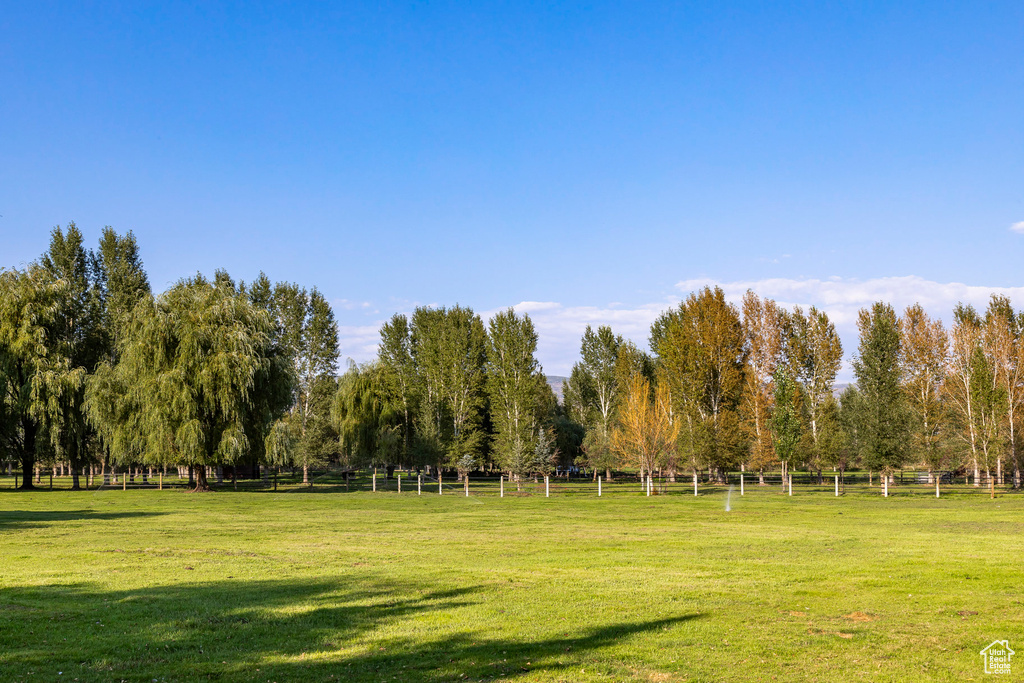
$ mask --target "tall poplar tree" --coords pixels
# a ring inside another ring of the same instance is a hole
[[[746,463],[758,474],[760,484],[764,485],[764,470],[769,468],[777,461],[770,420],[774,403],[774,376],[777,368],[783,361],[787,324],[785,312],[770,298],[762,299],[749,289],[742,300],[744,342],[746,347],[747,365],[745,369],[742,409],[743,426],[750,444]]]
[[[85,249],[83,236],[74,223],[69,223],[66,233],[57,227],[51,233],[50,247],[40,260],[40,264],[47,277],[63,285],[56,318],[46,341],[53,362],[44,377],[45,392],[40,392],[45,398],[45,423],[51,445],[57,458],[68,463],[72,474],[72,489],[80,489],[79,476],[96,435],[88,422],[83,407],[87,376],[93,372],[104,351],[104,331],[102,323],[102,295],[97,283],[96,258]]]
[[[575,364],[569,378],[563,388],[566,410],[570,417],[586,427],[586,433],[582,446],[588,464],[593,470],[595,478],[599,470],[604,470],[607,478],[611,478],[611,470],[618,464],[618,457],[610,442],[610,432],[621,391],[623,377],[631,374],[620,369],[620,352],[625,344],[621,335],[615,335],[609,326],[600,326],[596,332],[588,324],[581,339],[580,361]]]
[[[296,381],[294,398],[289,418],[292,423],[291,430],[298,436],[294,456],[303,473],[303,483],[309,483],[309,469],[321,464],[334,449],[337,435],[332,431],[331,410],[337,388],[336,379],[337,364],[340,353],[336,320],[329,304],[315,287],[311,292],[291,283],[279,283],[274,288],[273,305],[281,330],[281,345],[290,359]]]
[[[853,362],[857,385],[864,401],[864,410],[861,439],[863,460],[867,466],[889,475],[904,464],[909,450],[911,433],[906,405],[901,384],[902,377],[900,364],[901,348],[899,326],[896,314],[889,304],[877,301],[870,309],[862,309],[858,317],[859,341],[858,353]]]
[[[480,317],[467,307],[435,308],[419,307],[414,312],[411,325],[411,352],[417,371],[420,389],[420,416],[416,430],[421,451],[439,467],[450,466],[457,469],[462,476],[482,460],[485,435],[483,424],[486,401],[485,386],[486,332]]]
[[[544,379],[536,358],[537,335],[529,315],[518,316],[512,308],[494,315],[490,321],[487,348],[487,386],[490,402],[490,414],[495,430],[493,452],[498,465],[519,481],[531,471],[537,453],[538,435],[544,434],[544,426],[538,421],[538,382]]]
[[[1024,314],[1015,314],[1009,299],[1003,296],[993,295],[986,313],[986,345],[995,375],[995,382],[1001,395],[1004,412],[1001,427],[1004,433],[1001,440],[1005,445],[1004,453],[1013,469],[1013,484],[1016,489],[1020,486],[1019,433],[1016,423],[1020,420],[1024,398]],[[1001,453],[997,458],[997,482],[1003,484],[1003,458]]]
[[[651,345],[658,358],[659,382],[665,382],[680,424],[680,451],[696,470],[707,466],[720,480],[728,469],[739,464],[743,457],[745,442],[740,428],[739,411],[742,396],[745,359],[744,335],[739,313],[726,299],[721,288],[706,288],[692,294],[675,309],[662,314],[652,326]]]
[[[843,351],[841,342],[833,324],[826,313],[812,306],[805,316],[800,307],[795,307],[791,317],[791,333],[788,352],[790,368],[795,379],[800,383],[803,395],[804,409],[807,415],[808,459],[811,465],[817,469],[820,482],[820,470],[824,460],[821,445],[823,441],[830,441],[836,436],[830,433],[822,434],[822,429],[832,429],[836,423],[830,420],[822,424],[821,415],[824,407],[833,397],[833,388],[836,376],[840,368]]]
[[[910,412],[912,435],[912,453],[928,465],[930,476],[946,465],[949,456],[948,441],[948,412],[943,400],[948,351],[948,336],[941,320],[930,318],[919,303],[907,307],[900,321],[901,345],[901,370],[906,401]]]

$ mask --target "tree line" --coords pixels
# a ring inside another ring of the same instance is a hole
[[[81,232],[72,224],[52,231],[49,249],[28,267],[0,270],[0,459],[21,468],[24,488],[41,467],[66,466],[77,489],[81,472],[135,467],[184,469],[197,490],[208,488],[208,476],[259,477],[283,467],[301,470],[304,483],[323,466],[426,469],[460,476],[478,469],[506,472],[514,482],[576,465],[611,478],[616,470],[720,480],[737,468],[759,475],[772,471],[866,468],[885,476],[911,463],[933,472],[960,470],[1001,484],[1011,470],[1013,486],[1020,486],[1020,407],[1024,391],[1024,316],[996,295],[984,312],[958,304],[950,331],[915,304],[898,316],[890,305],[879,301],[858,316],[859,343],[852,367],[857,381],[837,396],[834,390],[844,351],[829,315],[815,308],[788,310],[749,291],[739,307],[727,301],[721,288],[703,288],[656,319],[646,352],[605,326],[586,330],[561,403],[556,399],[536,358],[537,333],[529,316],[507,309],[486,322],[468,307],[419,307],[410,315],[396,314],[381,327],[378,358],[338,374],[339,343],[335,315],[320,291],[260,276],[251,282],[235,281],[225,272],[184,278],[161,294],[153,294],[134,237],[105,228],[95,251],[85,248]]]
[[[1024,313],[1015,313],[1008,298],[994,295],[984,313],[968,305],[956,305],[950,330],[915,303],[899,315],[884,301],[860,311],[858,318],[859,344],[852,363],[856,382],[836,396],[835,382],[843,357],[842,343],[826,313],[813,307],[788,310],[748,290],[739,307],[727,302],[721,288],[704,288],[661,316],[652,324],[649,355],[604,327],[584,332],[580,358],[565,386],[565,410],[568,417],[586,428],[579,461],[610,476],[615,468],[628,467],[647,475],[656,471],[673,479],[681,471],[723,482],[728,471],[744,470],[757,474],[763,484],[765,472],[799,467],[821,474],[826,466],[841,472],[856,466],[887,476],[909,465],[926,468],[931,482],[937,472],[967,473],[975,483],[1004,484],[1011,471],[1013,487],[1020,487],[1020,421],[1024,389]]]

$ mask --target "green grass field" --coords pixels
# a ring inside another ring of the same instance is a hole
[[[385,493],[120,491],[22,493],[0,489],[0,681],[278,681],[293,680],[440,681],[513,679],[522,681],[983,680],[981,648],[996,638],[1024,646],[1023,497],[897,495],[888,499],[863,491],[836,498],[825,492],[785,495],[752,486],[725,511],[725,494],[652,496],[470,497]]]

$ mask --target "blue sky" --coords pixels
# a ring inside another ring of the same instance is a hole
[[[0,26],[0,265],[23,265],[45,249],[49,228],[74,220],[93,241],[104,225],[136,231],[153,284],[161,290],[182,275],[223,267],[244,280],[258,273],[320,287],[337,308],[345,355],[368,360],[380,320],[417,304],[463,304],[485,313],[511,305],[531,311],[541,331],[540,359],[552,374],[569,371],[583,324],[607,322],[642,343],[652,316],[703,282],[719,282],[731,293],[749,286],[787,303],[819,304],[834,311],[850,347],[856,341],[843,317],[873,296],[926,301],[944,316],[953,302],[1002,288],[1024,307],[1021,277],[1024,220],[1024,6],[1020,3],[597,3],[577,4],[526,3],[152,4],[49,4],[4,3]]]

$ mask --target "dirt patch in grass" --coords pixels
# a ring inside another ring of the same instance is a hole
[[[863,612],[855,611],[843,617],[849,620],[859,622],[869,622],[877,620],[877,617],[868,614]]]

